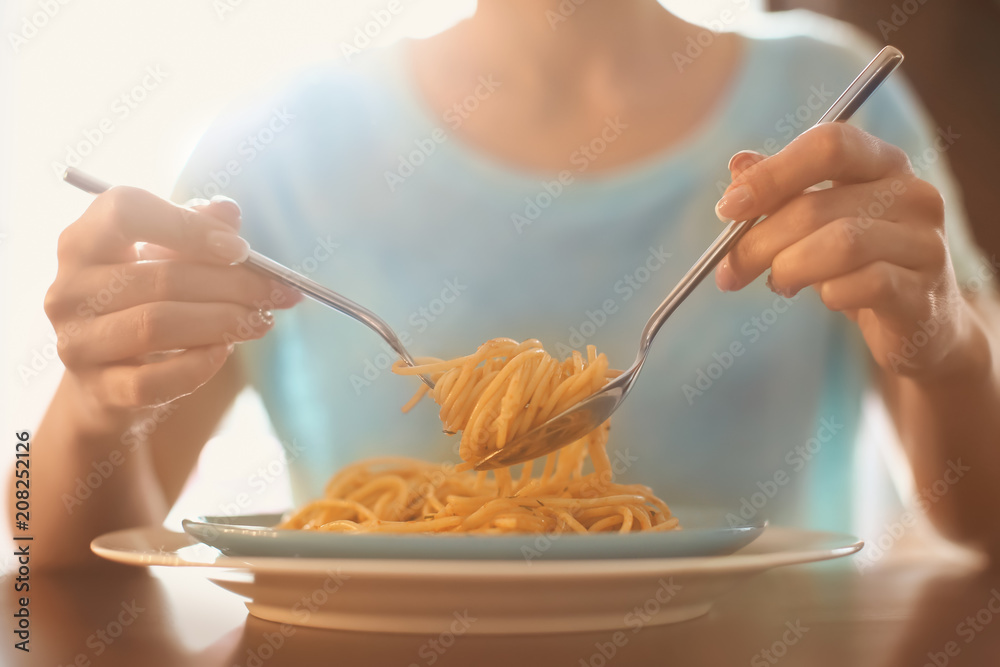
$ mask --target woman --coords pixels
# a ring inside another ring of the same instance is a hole
[[[62,352],[68,370],[37,435],[37,538],[64,546],[39,551],[75,561],[102,530],[160,521],[223,413],[247,381],[260,391],[275,427],[289,449],[296,502],[315,496],[335,469],[357,458],[395,453],[442,461],[456,456],[430,405],[399,415],[397,411],[416,385],[385,370],[392,356],[359,324],[307,302],[237,265],[250,245],[371,307],[390,321],[416,354],[453,357],[492,337],[539,338],[557,355],[593,343],[618,367],[630,364],[642,324],[665,293],[721,229],[710,209],[724,219],[769,215],[717,269],[718,291],[703,285],[664,328],[635,390],[615,417],[610,448],[620,478],[646,482],[670,503],[710,504],[787,523],[846,529],[851,515],[851,463],[861,392],[874,381],[888,401],[921,489],[960,469],[962,477],[926,506],[937,526],[958,541],[995,548],[999,492],[990,477],[1000,462],[995,303],[987,296],[962,293],[980,271],[939,158],[950,134],[935,135],[899,77],[882,88],[849,125],[810,127],[875,52],[832,23],[800,19],[793,30],[772,18],[753,34],[710,33],[674,17],[653,0],[591,0],[564,16],[557,0],[481,0],[475,16],[430,39],[354,54],[343,67],[321,67],[219,121],[203,140],[182,176],[175,200],[223,192],[230,197],[192,203],[192,213],[139,190],[118,187],[100,197],[60,238],[60,269],[45,306],[57,330],[76,322],[81,331]],[[114,269],[135,277],[105,311],[83,319],[75,305],[110,279]],[[77,480],[118,448],[116,470],[84,503],[65,499]],[[160,417],[141,439],[133,428],[156,407]],[[187,350],[165,360],[151,353]]]

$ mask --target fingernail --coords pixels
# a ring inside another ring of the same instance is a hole
[[[774,284],[771,273],[769,273],[766,280],[766,286],[774,293],[779,296],[786,298],[791,298],[795,293],[790,289],[783,289],[779,288]]]
[[[731,173],[735,170],[742,171],[766,158],[766,156],[756,151],[750,150],[742,150],[733,155],[728,164],[728,169]]]
[[[193,198],[184,203],[184,207],[188,208],[192,208],[196,206],[207,206],[210,202],[203,198]]]
[[[732,220],[744,218],[743,212],[748,210],[752,197],[750,190],[745,184],[741,184],[728,192],[720,199],[715,208],[715,211],[719,219],[725,222]]]
[[[274,323],[274,319],[273,314],[270,310],[263,310],[263,309],[259,311],[259,316],[264,325],[271,327]]]
[[[736,286],[736,279],[728,260],[724,259],[718,266],[715,273],[716,283],[719,290],[723,292],[729,292],[734,290]]]
[[[237,213],[241,215],[242,211],[240,206],[235,200],[224,195],[214,195],[211,200],[214,203],[220,202],[223,203],[227,203],[231,205],[236,209]]]
[[[207,236],[207,241],[210,248],[214,254],[232,263],[242,262],[248,257],[250,248],[248,243],[243,239],[235,234],[222,231],[210,231]]]

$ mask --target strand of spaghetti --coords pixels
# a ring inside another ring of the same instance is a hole
[[[429,532],[444,531],[458,526],[461,521],[461,517],[439,517],[441,518],[425,519],[413,521],[402,521],[398,522],[382,521],[368,528],[372,532],[411,532],[415,533],[422,532]]]
[[[599,532],[613,528],[624,522],[624,518],[621,514],[616,512],[612,515],[598,521],[589,527],[588,532]]]
[[[406,413],[410,411],[423,397],[430,390],[427,384],[422,384],[417,391],[402,408],[402,412]]]

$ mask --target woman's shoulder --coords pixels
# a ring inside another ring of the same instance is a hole
[[[758,14],[741,28],[740,33],[746,38],[760,66],[759,73],[781,73],[780,81],[785,85],[818,86],[848,75],[848,80],[837,90],[837,94],[850,82],[881,48],[874,39],[850,24],[806,10],[792,10]]]
[[[275,116],[290,126],[308,126],[310,132],[320,131],[324,128],[348,125],[356,128],[376,124],[392,105],[394,84],[390,80],[389,55],[378,54],[353,64],[332,61],[319,63],[296,71],[280,80],[261,85],[230,103],[216,118],[206,132],[205,139],[223,140],[244,136],[271,125]]]
[[[222,192],[232,195],[251,196],[259,180],[265,178],[271,182],[302,177],[313,171],[337,174],[371,155],[378,142],[399,114],[398,82],[394,80],[393,55],[388,48],[349,62],[322,62],[297,71],[278,81],[263,84],[231,102],[206,129],[189,157],[175,192],[175,197],[208,196]]]
[[[765,51],[772,57],[784,59],[785,65],[793,65],[801,59],[828,59],[832,64],[849,65],[870,60],[867,54],[877,52],[880,47],[874,39],[851,24],[807,10],[792,10],[757,14],[743,25],[739,32],[754,42],[756,47]]]
[[[776,101],[784,99],[793,109],[812,94],[819,95],[822,103],[819,113],[824,112],[880,50],[882,45],[855,26],[805,10],[761,14],[739,31],[747,38],[754,66],[747,73],[769,98]],[[907,80],[903,70],[894,74],[858,112],[853,122],[879,137],[908,151],[917,149],[928,133],[930,120]],[[809,121],[818,120],[818,114]]]

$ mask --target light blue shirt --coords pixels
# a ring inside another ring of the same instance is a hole
[[[722,229],[712,209],[728,179],[727,159],[745,147],[773,153],[818,119],[877,50],[836,23],[800,16],[794,20],[771,20],[751,35],[734,85],[682,144],[623,169],[591,173],[601,142],[568,156],[562,173],[536,174],[511,168],[473,149],[452,133],[456,116],[434,117],[415,90],[398,47],[369,52],[349,65],[323,65],[219,119],[201,141],[179,181],[177,201],[223,192],[239,201],[244,211],[243,234],[254,248],[382,314],[416,355],[459,357],[492,337],[539,338],[558,357],[592,343],[619,369],[632,364],[642,326],[663,297]],[[613,418],[609,449],[623,480],[645,482],[670,504],[722,506],[740,514],[818,528],[848,530],[852,507],[852,468],[861,397],[869,377],[870,358],[853,323],[825,308],[811,289],[790,300],[776,296],[760,280],[737,294],[723,294],[707,281],[664,326],[631,396]],[[359,458],[393,454],[456,461],[457,438],[442,435],[436,406],[428,400],[406,416],[399,411],[418,383],[387,371],[394,357],[370,330],[309,300],[288,311],[276,311],[276,327],[264,339],[242,345],[242,359],[282,441],[296,444],[289,468],[296,503],[318,496],[331,473]],[[949,130],[933,130],[901,77],[895,76],[857,114],[853,123],[908,151],[923,176],[936,184],[949,199],[950,244],[960,278],[971,276],[975,259],[943,160]],[[618,119],[609,118],[603,142],[627,130]]]

